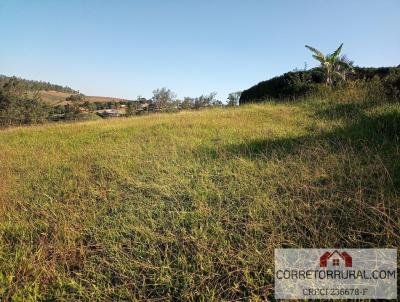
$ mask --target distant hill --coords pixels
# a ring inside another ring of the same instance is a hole
[[[15,79],[19,81],[22,85],[24,90],[33,95],[34,93],[38,92],[42,100],[52,106],[59,105],[65,105],[72,102],[65,100],[70,96],[80,92],[67,86],[58,85],[43,81],[29,80],[17,77],[11,77],[3,75],[0,75],[0,89],[11,79]],[[113,97],[97,96],[84,96],[84,101],[88,101],[92,103],[97,102],[103,103],[110,102],[126,102],[129,100],[118,98]]]
[[[0,87],[1,87],[12,78],[16,79],[23,84],[25,89],[29,91],[41,91],[39,90],[50,91],[48,90],[72,94],[77,93],[79,92],[67,86],[65,86],[54,84],[48,82],[42,81],[29,80],[13,76],[13,77],[6,76],[2,75],[0,75]]]
[[[41,97],[42,100],[47,103],[54,106],[59,105],[65,105],[71,103],[71,102],[66,100],[68,97],[74,94],[62,92],[51,90],[40,90],[39,93]],[[95,96],[84,96],[83,101],[87,101],[91,103],[99,102],[100,103],[105,103],[110,102],[117,103],[122,102],[126,102],[129,100],[125,99],[117,98],[113,97]]]
[[[116,102],[114,103],[122,102],[126,102],[130,100],[125,99],[112,97],[98,96],[86,96],[85,99],[86,100],[90,102],[101,102],[99,103],[108,102]]]

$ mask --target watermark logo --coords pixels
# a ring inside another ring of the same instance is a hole
[[[275,249],[275,299],[397,299],[397,249]]]
[[[334,267],[338,267],[341,265],[340,264],[344,262],[346,268],[347,267],[352,267],[352,258],[346,251],[340,252],[336,250],[333,252],[325,252],[320,258],[320,267],[327,267],[328,265],[328,261],[331,261],[331,265]]]

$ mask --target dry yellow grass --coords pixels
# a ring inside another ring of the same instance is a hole
[[[42,100],[51,105],[65,105],[69,103],[71,103],[65,100],[67,99],[66,98],[72,95],[71,94],[62,92],[48,90],[50,91],[47,91],[43,90],[39,92],[40,97],[41,95]],[[97,102],[125,102],[128,100],[124,99],[112,97],[94,96],[86,96],[84,101],[88,101],[92,103]]]
[[[400,106],[392,105],[314,102],[293,103],[271,104],[245,106],[240,108],[207,110],[68,124],[53,124],[0,130],[0,196],[3,207],[0,223],[0,295],[5,300],[79,300],[83,301],[138,300],[179,300],[230,301],[239,299],[257,301],[273,299],[273,250],[278,247],[398,247],[400,242],[399,202],[398,191],[400,186],[399,127]]]

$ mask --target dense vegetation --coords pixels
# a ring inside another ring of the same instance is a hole
[[[4,301],[47,300],[85,301],[140,300],[194,300],[215,301],[240,299],[258,301],[273,298],[273,254],[276,247],[319,247],[323,246],[368,247],[398,247],[400,243],[400,190],[400,104],[380,97],[373,99],[365,91],[355,87],[335,92],[321,99],[242,106],[238,108],[195,111],[69,124],[53,124],[0,131],[0,260],[0,295]]]
[[[3,83],[0,89],[0,127],[19,124],[25,124],[40,123],[48,119],[50,110],[49,106],[42,102],[37,94],[31,95],[28,94],[26,89],[25,82],[12,78]]]
[[[49,90],[74,94],[79,92],[69,87],[49,83],[49,82],[40,81],[28,80],[20,78],[14,77],[9,77],[1,75],[0,76],[0,90],[5,85],[11,80],[18,81],[25,91],[32,91]]]
[[[320,68],[313,68],[315,69],[300,71],[293,71],[260,83],[248,89],[243,91],[240,100],[240,104],[262,101],[266,99],[274,99],[293,100],[313,95],[317,95],[325,90],[332,90],[332,87],[326,87],[324,74]],[[400,95],[400,67],[392,67],[370,68],[354,67],[354,73],[349,75],[347,83],[354,82],[350,85],[364,87],[370,83],[374,86],[380,85],[382,90],[385,90],[387,95],[393,98],[398,98]],[[343,83],[338,83],[335,85],[343,85]]]

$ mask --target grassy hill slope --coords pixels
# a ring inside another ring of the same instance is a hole
[[[72,95],[71,93],[62,92],[56,91],[49,91],[43,90],[38,92],[42,100],[48,104],[51,105],[55,106],[58,105],[64,105],[67,103],[66,98]]]
[[[66,98],[72,95],[71,93],[67,93],[63,92],[48,90],[43,90],[39,92],[39,94],[42,100],[51,105],[64,105],[72,102],[70,102],[66,101]],[[83,101],[87,101],[92,103],[97,102],[103,103],[104,102],[125,102],[129,100],[117,98],[112,97],[92,96],[85,96]]]
[[[0,293],[4,299],[117,300],[162,298],[167,299],[182,299],[231,300],[243,298],[261,300],[273,296],[273,263],[274,247],[398,247],[400,243],[400,141],[400,106],[396,104],[309,102],[301,103],[261,104],[229,109],[218,109],[69,124],[36,126],[3,130],[0,134]]]
[[[66,101],[66,98],[74,94],[78,94],[79,92],[67,86],[64,86],[42,81],[29,80],[21,78],[5,76],[0,74],[0,92],[4,85],[8,86],[10,82],[16,83],[15,84],[20,90],[28,92],[28,95],[33,96],[38,92],[42,100],[48,104],[53,106],[60,105],[65,105],[72,102]],[[129,100],[118,98],[113,97],[95,96],[85,96],[84,101],[88,101],[92,103],[97,102],[103,103],[104,102],[125,102]]]

